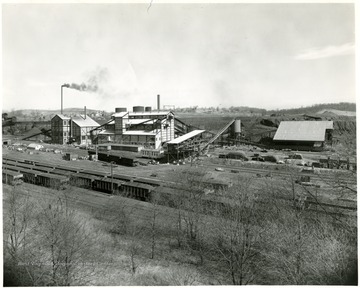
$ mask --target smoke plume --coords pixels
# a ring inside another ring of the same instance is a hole
[[[97,67],[95,70],[90,72],[87,76],[88,80],[80,84],[72,83],[73,84],[68,84],[66,83],[61,86],[63,87],[78,90],[78,91],[95,92],[102,94],[102,91],[101,86],[105,86],[107,78],[108,78],[108,72],[107,68],[105,68]]]
[[[80,91],[95,92],[98,90],[98,86],[96,85],[88,85],[84,83],[80,84],[73,83],[71,84],[63,84],[62,87],[73,89]]]

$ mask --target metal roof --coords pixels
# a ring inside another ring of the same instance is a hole
[[[178,144],[191,138],[204,132],[206,131],[204,130],[195,130],[179,137],[168,142],[166,143],[171,144]]]
[[[65,116],[62,114],[56,114],[53,118],[57,116],[63,120],[69,120],[70,118],[71,117]]]
[[[110,116],[117,117],[123,117],[129,113],[130,112],[118,112],[113,114]]]
[[[333,121],[282,121],[279,126],[273,139],[273,140],[278,141],[325,141],[325,130],[329,129],[333,129]]]
[[[98,123],[88,116],[85,117],[86,116],[80,115],[83,116],[84,118],[73,118],[72,121],[77,125],[80,127],[96,127],[101,126]]]

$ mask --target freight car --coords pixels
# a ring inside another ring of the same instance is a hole
[[[93,189],[99,191],[112,194],[113,193],[119,193],[121,190],[121,186],[124,182],[119,180],[107,178],[105,177],[103,178],[99,178],[94,180]]]
[[[100,177],[97,176],[80,173],[72,173],[70,177],[70,185],[78,187],[87,189],[91,189],[95,190],[95,180],[99,179]]]
[[[124,152],[117,152],[109,151],[107,152],[98,152],[98,160],[108,162],[113,162],[119,165],[127,166],[132,167],[136,166],[138,164],[138,160],[129,152],[128,153]],[[97,153],[96,152],[89,150],[88,152],[89,156],[95,155]]]
[[[19,167],[17,167],[18,171],[23,174],[23,181],[27,183],[33,184],[37,184],[37,176],[42,173],[41,172]]]
[[[120,190],[122,195],[130,198],[134,198],[143,201],[150,201],[151,197],[151,194],[154,189],[154,187],[150,185],[139,183],[133,183],[125,182],[127,183],[123,183]]]
[[[22,177],[23,179],[23,174],[21,174],[21,173],[9,170],[3,170],[2,173],[2,182],[8,184],[13,185],[17,185],[15,184],[21,183]]]
[[[36,176],[36,184],[40,186],[44,186],[49,188],[58,189],[56,190],[64,189],[67,183],[68,185],[69,181],[69,177],[64,176],[60,175],[53,174],[47,173],[41,173]]]

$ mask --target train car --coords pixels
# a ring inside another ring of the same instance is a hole
[[[70,185],[71,185],[82,188],[88,189],[92,189],[96,190],[95,180],[99,179],[101,178],[96,176],[80,173],[72,173],[70,177]]]
[[[93,185],[93,189],[99,191],[111,194],[112,193],[118,193],[121,191],[121,187],[124,182],[119,180],[114,179],[110,179],[105,177],[103,178],[94,179]]]
[[[100,161],[109,162],[113,162],[119,165],[127,166],[132,167],[136,166],[138,164],[138,160],[136,158],[131,152],[127,152],[123,151],[124,152],[116,151],[109,151],[105,152],[98,152],[98,160]],[[89,156],[95,155],[95,152],[90,150],[91,151],[88,151]]]
[[[41,173],[36,176],[36,184],[42,186],[51,188],[59,190],[65,188],[65,185],[69,183],[69,177],[64,176],[60,175],[53,174],[47,173]]]
[[[37,184],[37,176],[42,173],[41,172],[29,169],[18,167],[16,168],[20,169],[18,171],[23,174],[23,181],[27,183],[33,184]]]
[[[11,185],[15,185],[21,183],[22,177],[23,179],[23,174],[20,173],[15,171],[7,170],[3,170],[2,173],[2,182]]]
[[[139,183],[126,182],[124,183],[123,183],[120,190],[122,194],[123,195],[130,198],[134,198],[143,201],[147,201],[151,200],[151,194],[154,189],[154,187],[150,185]]]

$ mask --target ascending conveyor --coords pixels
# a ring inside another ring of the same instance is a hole
[[[235,119],[233,119],[222,128],[211,138],[210,139],[209,141],[204,144],[204,146],[202,146],[201,151],[205,150],[205,149],[219,137],[235,122]]]

